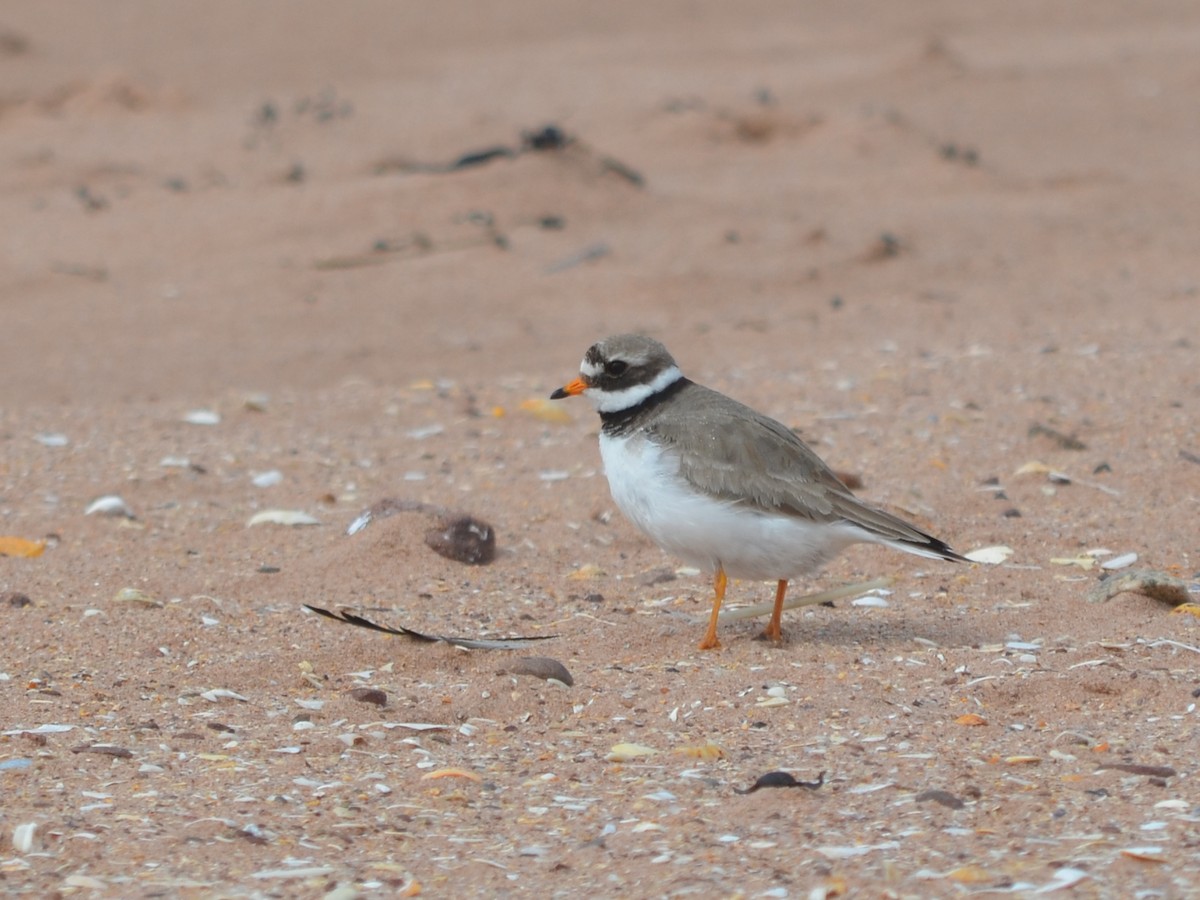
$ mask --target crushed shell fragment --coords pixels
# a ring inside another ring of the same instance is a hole
[[[113,602],[122,603],[134,603],[153,608],[160,608],[164,605],[153,596],[137,588],[126,587],[119,590],[113,597]]]
[[[529,414],[541,421],[553,424],[570,424],[573,420],[571,414],[561,405],[547,399],[536,398],[538,399],[528,399],[521,402],[519,407],[521,411]]]
[[[708,761],[725,758],[727,754],[721,746],[711,741],[698,745],[693,745],[676,748],[671,752],[683,756]]]
[[[446,778],[460,778],[476,782],[481,782],[482,778],[476,773],[460,768],[443,768],[429,772],[422,776],[422,780],[436,780]]]
[[[263,524],[274,524],[286,526],[312,526],[319,525],[320,521],[314,517],[302,511],[294,510],[271,509],[262,511],[252,516],[247,524],[247,528]]]
[[[612,747],[610,751],[605,757],[606,761],[615,762],[623,762],[656,755],[659,751],[654,748],[633,743],[618,743]]]

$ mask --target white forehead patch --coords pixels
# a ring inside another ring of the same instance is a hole
[[[586,357],[581,361],[580,370],[581,374],[589,378],[593,378],[597,376],[603,371],[603,367],[599,365],[591,363]]]

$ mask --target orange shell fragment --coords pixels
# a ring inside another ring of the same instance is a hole
[[[19,557],[36,557],[41,555],[46,547],[46,541],[32,541],[18,537],[6,536],[0,536],[0,556]]]
[[[988,725],[987,721],[983,716],[973,713],[968,713],[959,716],[954,720],[956,724],[966,726],[979,726]]]
[[[432,780],[446,778],[461,778],[477,782],[481,782],[482,778],[476,773],[460,768],[443,768],[429,772],[422,776],[422,780]]]
[[[679,747],[672,751],[679,755],[707,761],[725,758],[727,754],[722,747],[710,740],[703,744]]]

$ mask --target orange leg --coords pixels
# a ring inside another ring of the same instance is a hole
[[[715,573],[714,586],[715,594],[709,623],[706,633],[699,646],[701,650],[715,649],[720,647],[720,643],[717,637],[717,629],[719,613],[724,597],[727,585],[727,578],[722,566],[718,565]]]
[[[777,642],[782,640],[781,618],[784,600],[788,584],[788,580],[778,580],[774,609],[770,621],[761,635],[762,639]]]

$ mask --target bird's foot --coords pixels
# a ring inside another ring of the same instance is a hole
[[[756,638],[756,640],[763,641],[769,641],[778,644],[783,642],[784,636],[781,628],[777,626],[773,629],[768,625]]]

